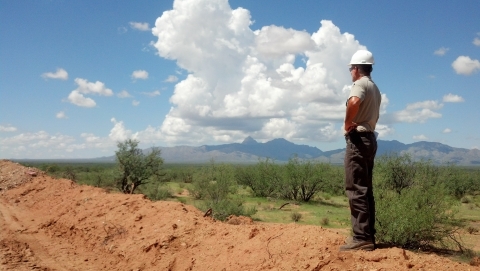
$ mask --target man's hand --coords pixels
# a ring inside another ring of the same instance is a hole
[[[353,122],[350,121],[350,122],[347,123],[346,121],[344,124],[345,130],[348,134],[349,133],[353,130],[357,128],[356,127],[359,125],[357,123]]]

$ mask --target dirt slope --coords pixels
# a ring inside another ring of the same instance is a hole
[[[436,270],[480,270],[478,266],[458,263],[436,255],[417,254],[397,248],[379,249],[372,252],[337,252],[346,236],[335,231],[317,226],[305,226],[293,224],[269,224],[253,222],[246,218],[233,218],[229,224],[202,217],[203,213],[193,207],[173,202],[152,202],[140,195],[109,194],[98,188],[77,185],[71,181],[63,179],[53,179],[41,172],[33,173],[31,169],[2,159],[0,166],[0,270]]]

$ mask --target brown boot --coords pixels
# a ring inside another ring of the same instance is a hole
[[[353,238],[351,240],[347,239],[346,242],[348,242],[344,245],[340,246],[340,251],[350,251],[361,250],[370,251],[374,250],[374,246],[373,242],[370,241],[356,240]]]

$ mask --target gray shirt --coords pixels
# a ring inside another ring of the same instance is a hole
[[[349,98],[353,96],[358,97],[361,101],[358,113],[352,121],[358,124],[357,130],[360,132],[368,131],[372,132],[375,130],[376,124],[379,118],[379,114],[381,101],[381,96],[380,92],[378,88],[371,78],[367,76],[363,76],[363,77],[354,82],[350,92]]]

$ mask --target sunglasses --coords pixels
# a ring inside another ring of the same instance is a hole
[[[358,68],[355,66],[351,66],[349,69],[350,73],[353,69]]]

